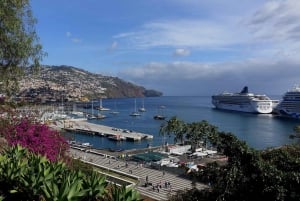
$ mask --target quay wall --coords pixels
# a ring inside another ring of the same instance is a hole
[[[71,132],[78,132],[91,135],[98,135],[107,137],[111,137],[111,139],[116,140],[122,140],[137,141],[145,139],[153,139],[153,135],[137,132],[133,131],[129,131],[125,129],[116,128],[97,124],[90,123],[85,120],[70,120],[66,119],[68,120],[62,120],[53,122],[50,126],[56,129],[59,129]]]

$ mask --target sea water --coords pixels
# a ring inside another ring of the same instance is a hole
[[[188,123],[197,122],[204,120],[217,127],[219,131],[229,132],[235,135],[241,140],[245,141],[249,146],[258,149],[262,149],[294,143],[299,143],[300,139],[292,139],[288,137],[292,134],[295,126],[300,125],[300,121],[291,119],[280,118],[271,114],[253,114],[249,113],[233,112],[215,109],[211,103],[211,96],[196,96],[192,97],[174,96],[164,96],[162,97],[134,98],[108,99],[103,99],[102,102],[103,107],[110,108],[110,111],[100,111],[107,117],[103,119],[88,120],[89,122],[124,129],[150,134],[155,137],[151,140],[142,140],[137,142],[121,141],[112,141],[105,137],[87,135],[75,133],[73,136],[76,141],[91,143],[95,148],[112,149],[132,149],[145,148],[148,146],[159,146],[166,143],[174,143],[174,137],[164,136],[160,135],[159,131],[161,127],[166,121],[153,119],[154,115],[160,114],[166,116],[166,120],[174,116]],[[129,115],[143,105],[147,111],[141,112],[141,116],[133,117]],[[112,111],[118,111],[118,114],[111,114]],[[91,112],[91,109],[87,110],[81,109],[82,111]],[[92,111],[97,114],[97,109]]]

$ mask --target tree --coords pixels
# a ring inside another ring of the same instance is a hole
[[[209,124],[207,121],[203,120],[200,122],[195,122],[188,124],[187,129],[187,134],[186,138],[190,140],[191,144],[192,151],[195,151],[201,141],[202,141],[206,146],[208,138],[211,136],[215,136],[217,132],[217,127]]]
[[[206,189],[198,193],[199,198],[198,200],[205,198],[204,200],[227,200],[234,201],[243,200],[247,201],[260,199],[268,201],[274,200],[283,201],[287,200],[292,201],[300,200],[300,192],[296,189],[300,189],[300,145],[290,145],[277,148],[262,150],[256,150],[248,146],[244,141],[240,141],[237,137],[230,133],[219,132],[211,143],[217,147],[218,151],[229,157],[226,164],[221,165],[214,163],[207,164],[206,168],[199,172],[197,177],[203,182],[210,182],[211,186],[209,190]],[[188,198],[192,193],[188,191],[180,197],[185,197],[185,200],[194,200],[194,198]]]
[[[179,141],[182,143],[183,143],[186,131],[186,125],[183,121],[179,119],[175,116],[174,115],[171,119],[166,122],[166,124],[162,125],[160,129],[160,134],[163,135],[168,134],[166,135],[171,136],[171,134],[174,134],[174,139],[175,143]]]
[[[17,91],[19,78],[22,77],[24,68],[30,65],[35,69],[37,69],[40,61],[46,54],[42,51],[42,47],[39,43],[39,40],[34,27],[36,20],[32,15],[31,8],[29,4],[29,0],[1,0],[0,3],[0,91],[5,92],[8,96]]]
[[[180,192],[175,196],[171,197],[170,200],[225,200],[229,200],[234,201],[243,200],[247,201],[260,199],[268,201],[274,200],[283,201],[287,200],[292,201],[300,200],[300,194],[298,189],[300,189],[300,146],[296,144],[294,145],[289,145],[277,148],[272,148],[264,150],[256,150],[248,146],[245,141],[239,140],[234,134],[222,132],[218,132],[217,127],[211,125],[206,121],[187,123],[186,137],[190,142],[194,151],[200,141],[203,139],[204,143],[209,143],[218,149],[218,152],[226,156],[228,160],[224,163],[219,163],[215,162],[207,164],[205,168],[195,174],[198,180],[205,183],[210,183],[210,188],[202,190],[193,189],[185,192]],[[163,131],[167,133],[176,129],[171,126],[172,121],[169,121],[164,127]]]

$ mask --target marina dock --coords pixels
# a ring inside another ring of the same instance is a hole
[[[71,120],[56,121],[55,123],[55,127],[69,132],[80,133],[81,133],[100,136],[107,137],[112,140],[119,141],[123,140],[132,141],[139,141],[144,139],[148,140],[149,139],[153,139],[153,135],[132,131],[127,129],[123,129],[106,126],[92,123],[88,122],[84,120],[75,120]]]

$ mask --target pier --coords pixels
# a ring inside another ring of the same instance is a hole
[[[70,132],[74,132],[92,135],[107,137],[112,140],[119,141],[123,140],[132,141],[139,141],[144,139],[148,140],[149,139],[153,139],[153,135],[137,132],[126,129],[122,129],[91,123],[84,120],[77,120],[69,119],[71,120],[66,119],[68,120],[56,121],[54,125],[57,128]]]

